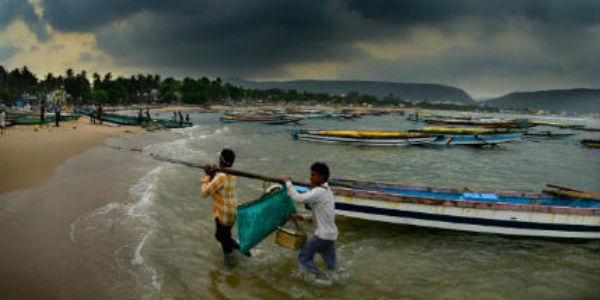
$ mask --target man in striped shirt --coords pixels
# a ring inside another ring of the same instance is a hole
[[[235,176],[220,172],[216,172],[216,168],[207,164],[204,168],[206,175],[202,180],[202,196],[206,197],[210,196],[213,200],[213,216],[215,220],[216,230],[215,237],[221,244],[225,259],[225,263],[228,267],[232,265],[233,252],[234,248],[239,250],[239,245],[231,236],[231,230],[235,223],[237,216],[237,207],[238,203],[236,195],[235,186],[236,180]],[[229,149],[223,149],[219,156],[219,168],[230,168],[233,164],[235,160],[235,153]],[[244,255],[250,256],[249,252]]]

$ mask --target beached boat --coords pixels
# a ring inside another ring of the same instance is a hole
[[[424,121],[429,119],[448,120],[470,120],[473,118],[469,116],[454,116],[438,115],[426,113],[422,113],[412,112],[412,113],[407,114],[406,119],[410,121]]]
[[[285,116],[264,116],[260,115],[252,116],[245,115],[243,116],[224,116],[220,117],[220,121],[227,123],[235,123],[239,122],[256,123],[271,125],[279,125],[283,124],[296,123],[300,122],[304,118],[293,118]]]
[[[576,129],[583,128],[586,126],[582,125],[565,123],[559,122],[539,121],[532,121],[531,123],[535,126],[547,126],[560,128],[565,129]]]
[[[583,144],[585,146],[592,148],[600,148],[600,140],[588,139],[583,139],[582,141],[581,139],[581,144]]]
[[[502,128],[494,129],[496,128],[481,128],[459,127],[424,127],[424,128],[413,130],[409,130],[409,132],[417,132],[433,134],[454,135],[472,135],[476,134],[483,135],[503,135],[516,132],[517,130]]]
[[[101,119],[103,121],[121,125],[136,126],[142,125],[146,125],[152,123],[161,127],[168,128],[182,128],[194,126],[192,122],[183,122],[171,120],[159,119],[152,119],[151,121],[146,117],[142,117],[140,122],[136,116],[130,116],[108,113],[103,113]],[[78,110],[77,112],[81,114],[87,115],[91,115],[90,111],[84,110]]]
[[[533,132],[527,132],[523,134],[524,136],[533,138],[554,139],[561,139],[570,137],[576,135],[573,133],[562,133],[547,131],[537,131]]]
[[[425,123],[433,125],[456,126],[484,127],[487,128],[526,128],[534,126],[528,120],[524,119],[505,120],[485,119],[472,120],[450,119],[426,119]]]
[[[494,146],[499,144],[519,142],[521,139],[521,135],[519,134],[490,135],[482,135],[477,134],[473,135],[444,135],[439,137],[430,144],[437,145],[444,145],[448,146],[455,145],[478,146]]]
[[[416,145],[430,143],[436,140],[437,136],[428,135],[417,133],[403,132],[369,131],[343,131],[321,130],[292,130],[291,134],[294,139],[304,141],[353,145],[376,146],[389,146]]]
[[[600,132],[600,128],[586,127],[579,127],[581,128],[577,127],[579,128],[570,128],[572,129],[584,131],[593,132]]]
[[[508,191],[475,191],[465,188],[447,188],[347,180],[330,180],[335,199],[335,208],[338,215],[375,221],[444,229],[510,235],[559,238],[600,239],[600,201],[589,199],[583,199],[550,194]]]

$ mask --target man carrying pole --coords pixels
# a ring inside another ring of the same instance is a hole
[[[233,263],[233,249],[239,250],[239,245],[231,236],[231,231],[235,223],[237,215],[237,207],[238,203],[236,193],[236,177],[232,175],[221,172],[217,172],[217,168],[206,164],[203,168],[206,175],[202,180],[202,196],[205,197],[211,196],[213,200],[213,215],[216,227],[215,238],[220,242],[224,255],[225,265],[231,267]],[[230,149],[223,149],[219,155],[218,160],[218,167],[219,169],[232,167],[235,160],[235,153]],[[244,255],[250,256],[249,252]]]

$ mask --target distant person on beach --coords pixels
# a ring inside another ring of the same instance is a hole
[[[40,102],[40,125],[43,125],[45,121],[45,105],[46,105],[44,97],[43,96]]]
[[[146,116],[148,120],[148,122],[152,122],[152,119],[150,114],[150,110],[148,108],[146,111]]]
[[[55,109],[55,126],[58,127],[59,127],[60,118],[61,112],[61,108],[60,104],[56,104]]]
[[[185,121],[189,123],[190,122],[190,118],[189,113],[186,113],[185,120]]]
[[[328,180],[330,172],[329,168],[326,164],[319,162],[315,162],[310,169],[310,176],[311,190],[305,193],[298,193],[295,189],[289,176],[284,176],[282,180],[286,183],[288,194],[295,202],[309,204],[311,208],[313,218],[316,222],[316,229],[315,234],[309,239],[304,247],[300,250],[299,257],[299,261],[301,265],[318,276],[323,276],[324,274],[315,264],[313,260],[315,254],[320,253],[330,271],[334,270],[336,266],[335,241],[338,235],[338,231],[335,222],[334,197],[332,192],[328,184]],[[300,215],[295,215],[291,217],[297,220],[301,219]]]
[[[141,107],[138,112],[137,121],[138,125],[141,125],[143,120],[143,113]]]
[[[177,119],[177,115],[175,111],[173,111],[172,120],[172,121],[176,121]]]
[[[178,111],[178,113],[180,121],[180,126],[184,125],[183,124],[184,119],[183,115],[181,111]]]
[[[6,129],[6,115],[5,106],[3,105],[1,106],[0,107],[0,133],[3,134],[5,133]]]
[[[90,114],[90,123],[95,124],[96,122],[95,118],[96,112],[96,107],[93,103],[89,108]]]
[[[231,267],[233,263],[233,249],[239,250],[239,245],[231,236],[231,231],[235,223],[237,216],[237,207],[238,203],[236,193],[236,177],[222,172],[217,172],[216,167],[205,164],[204,169],[206,175],[202,180],[202,188],[201,192],[204,197],[212,196],[213,202],[213,215],[215,222],[216,229],[215,238],[220,242],[224,256],[225,265]],[[229,149],[223,149],[218,156],[218,168],[228,168],[232,167],[235,160],[235,154],[233,150]],[[244,255],[250,256],[249,252]]]
[[[99,123],[99,124],[103,124],[102,118],[103,110],[102,104],[99,104],[97,108],[97,119]]]

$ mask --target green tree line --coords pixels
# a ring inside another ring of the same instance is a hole
[[[170,77],[162,79],[160,75],[155,74],[139,75],[127,77],[120,76],[115,78],[110,72],[102,75],[94,72],[90,79],[86,70],[76,74],[70,67],[64,74],[55,75],[51,72],[39,80],[26,66],[9,71],[0,65],[0,100],[11,105],[25,93],[37,96],[46,94],[58,89],[63,89],[69,95],[68,102],[77,105],[81,104],[96,103],[112,105],[122,105],[142,103],[172,103],[179,102],[187,104],[199,104],[247,101],[284,102],[301,102],[314,101],[322,103],[358,104],[363,103],[374,103],[382,105],[396,105],[400,100],[390,95],[381,99],[374,96],[350,92],[345,95],[332,95],[324,93],[313,93],[304,91],[273,89],[260,90],[256,89],[249,89],[225,83],[219,78],[211,79],[203,77],[197,79],[186,77],[181,80]]]

